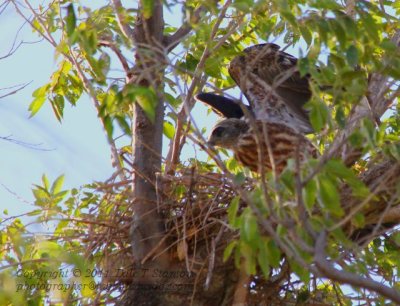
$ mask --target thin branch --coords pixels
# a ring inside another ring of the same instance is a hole
[[[30,3],[26,0],[24,0],[24,2],[27,6],[32,14],[33,14],[45,33],[44,33],[38,28],[33,24],[33,22],[26,17],[19,8],[15,1],[12,1],[18,13],[24,20],[30,24],[33,29],[34,29],[55,48],[57,47],[57,43],[56,42],[47,28],[40,17],[33,8]],[[45,34],[46,32],[47,36]]]
[[[30,143],[29,143],[11,138],[12,135],[8,135],[10,136],[1,136],[0,139],[3,140],[10,142],[14,144],[19,145],[23,147],[35,150],[42,151],[52,151],[55,149],[46,149],[38,147],[42,145],[42,143],[36,143],[38,144]]]
[[[130,68],[125,56],[124,56],[119,48],[113,43],[107,40],[100,40],[99,43],[100,46],[105,46],[110,48],[117,56],[128,78],[129,78],[130,72]]]
[[[125,22],[125,19],[122,13],[123,9],[123,6],[120,0],[112,0],[113,5],[115,13],[117,17],[117,21],[121,31],[129,41],[133,43],[134,36],[134,32],[132,28]]]
[[[19,91],[23,89],[31,83],[33,82],[31,80],[30,82],[23,84],[21,84],[13,86],[14,87],[18,87],[18,86],[20,87],[8,93],[1,96],[0,95],[0,99],[4,98],[11,95],[15,94]],[[4,89],[0,89],[1,90],[7,89],[5,87]]]
[[[192,25],[198,23],[200,19],[201,14],[206,11],[206,8],[202,5],[196,9],[191,17],[192,17],[190,23],[189,21],[185,21],[185,23],[174,33],[168,36],[164,36],[163,43],[163,45],[167,48],[167,52],[169,52],[173,50],[185,36],[189,34],[192,29]]]

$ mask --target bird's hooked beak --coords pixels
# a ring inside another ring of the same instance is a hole
[[[215,146],[215,141],[210,138],[209,138],[206,143],[208,146]]]

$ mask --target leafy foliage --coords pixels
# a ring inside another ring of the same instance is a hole
[[[230,60],[248,46],[266,41],[277,41],[283,45],[294,46],[300,55],[298,69],[302,75],[311,75],[313,96],[307,106],[316,135],[310,137],[324,157],[297,165],[293,159],[279,178],[271,173],[261,178],[251,174],[231,159],[224,163],[216,155],[206,161],[190,162],[198,173],[205,174],[216,168],[229,182],[233,194],[227,203],[218,203],[226,213],[224,221],[231,232],[238,233],[239,238],[228,241],[222,256],[224,261],[232,260],[256,279],[268,280],[289,274],[275,297],[288,302],[305,303],[313,301],[349,305],[356,300],[370,300],[383,305],[388,297],[378,295],[368,287],[353,286],[349,291],[340,286],[344,282],[322,273],[316,259],[321,251],[338,272],[344,271],[382,282],[386,286],[399,290],[400,240],[398,230],[394,229],[379,237],[380,226],[388,210],[399,205],[399,185],[382,174],[369,181],[369,171],[379,162],[390,158],[395,172],[400,158],[400,124],[397,101],[400,64],[400,51],[392,37],[398,34],[400,7],[398,1],[354,1],[354,7],[345,7],[342,2],[332,0],[314,1],[262,1],[238,0],[223,2],[206,1],[164,2],[164,7],[174,13],[182,11],[181,22],[192,28],[191,34],[179,39],[177,49],[168,54],[168,46],[150,48],[137,45],[120,24],[134,28],[140,14],[145,19],[152,18],[156,0],[142,0],[140,9],[114,8],[108,4],[96,9],[85,7],[74,1],[51,2],[46,9],[40,8],[32,22],[33,29],[53,45],[58,64],[48,83],[34,91],[29,110],[33,117],[46,102],[51,103],[56,119],[62,121],[66,102],[76,106],[85,92],[93,101],[110,143],[117,153],[117,171],[108,182],[90,184],[79,189],[62,190],[63,176],[59,177],[51,184],[44,174],[40,185],[34,185],[35,209],[22,218],[12,217],[1,221],[0,235],[2,262],[0,300],[13,304],[42,304],[45,300],[81,303],[99,303],[108,301],[123,290],[122,281],[111,277],[106,271],[120,267],[109,265],[120,261],[119,254],[129,253],[128,232],[132,213],[129,203],[128,176],[135,171],[131,159],[131,121],[134,104],[139,105],[151,122],[155,122],[157,105],[163,102],[167,109],[163,126],[165,137],[173,143],[179,137],[175,150],[183,146],[183,139],[199,140],[206,130],[188,125],[185,111],[177,112],[181,108],[191,111],[194,93],[205,90],[229,93],[234,84],[227,71]],[[388,80],[380,96],[394,105],[380,121],[373,112],[368,117],[357,118],[360,124],[345,139],[348,147],[361,152],[356,163],[351,168],[342,160],[328,154],[339,133],[353,123],[348,120],[365,96],[370,107],[372,96],[379,96],[379,92],[370,92],[371,79],[378,76]],[[153,84],[139,85],[131,80],[144,79],[147,71],[137,69],[137,62],[143,67],[155,65],[161,76],[164,90],[160,93]],[[175,201],[189,206],[196,198],[191,198],[192,185],[182,185],[175,188]],[[179,30],[172,21],[165,26],[165,38]],[[32,225],[46,227],[46,235],[33,234]],[[118,149],[115,144],[116,130],[126,136]],[[319,233],[326,233],[325,248],[317,245]],[[356,240],[367,229],[373,233],[367,240]],[[180,240],[178,253],[183,256],[188,247]],[[252,179],[252,188],[242,188],[248,176]],[[186,175],[189,167],[174,165]],[[254,285],[253,292],[262,291],[262,285]],[[110,289],[101,286],[112,282],[116,284]],[[52,284],[62,284],[65,290],[56,289]],[[202,8],[198,17],[195,10]],[[400,223],[393,219],[392,226]]]

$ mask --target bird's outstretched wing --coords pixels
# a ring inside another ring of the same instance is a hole
[[[241,105],[239,101],[233,100],[224,96],[218,95],[211,93],[200,93],[195,96],[196,100],[200,101],[212,107],[213,110],[220,116],[227,118],[240,118],[244,117],[244,112],[242,107],[246,107],[251,113],[250,107],[243,104]]]
[[[231,62],[229,68],[229,73],[249,101],[251,107],[257,119],[268,121],[272,119],[280,120],[289,123],[297,130],[303,133],[309,133],[313,131],[309,120],[308,113],[303,107],[306,102],[310,99],[312,95],[309,84],[309,76],[301,77],[296,68],[297,59],[289,54],[279,50],[280,46],[270,43],[266,43],[253,46],[245,49],[241,55],[235,57]]]

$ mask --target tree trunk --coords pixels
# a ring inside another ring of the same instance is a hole
[[[136,48],[134,73],[130,82],[141,87],[152,88],[157,94],[157,104],[155,108],[155,119],[153,123],[141,107],[136,102],[133,107],[133,118],[132,122],[133,141],[132,145],[134,174],[133,175],[133,183],[132,202],[134,215],[131,230],[131,239],[136,271],[163,269],[168,266],[168,258],[167,253],[162,254],[153,260],[150,255],[156,255],[165,249],[164,245],[159,243],[164,234],[164,221],[157,209],[156,173],[161,170],[161,159],[164,107],[161,93],[163,89],[162,75],[165,67],[161,64],[159,48],[162,44],[164,26],[162,1],[154,1],[153,12],[149,18],[144,18],[142,4],[138,5],[142,13],[137,20],[133,34],[133,39]],[[148,292],[143,291],[137,283],[132,285],[120,302],[123,305],[146,305],[138,301],[148,300]],[[149,277],[150,273],[144,273],[139,281],[143,284],[153,285],[156,280]],[[158,301],[155,296],[153,301]]]

